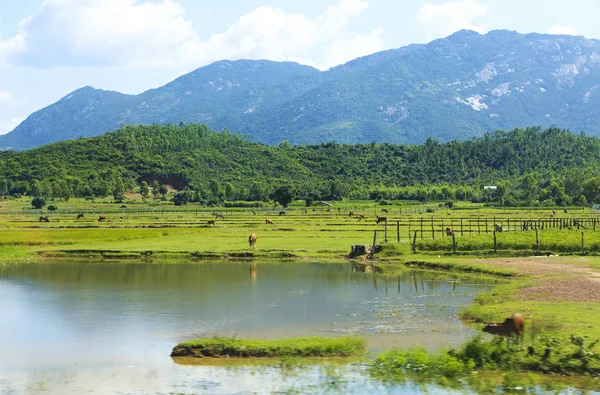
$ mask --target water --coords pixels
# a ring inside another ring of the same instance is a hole
[[[357,334],[367,337],[370,350],[375,351],[391,347],[458,345],[475,332],[457,319],[457,312],[479,292],[490,287],[491,283],[409,271],[398,279],[387,280],[369,273],[356,272],[350,265],[306,263],[256,264],[220,262],[182,264],[100,263],[50,263],[15,266],[0,272],[0,394],[46,394],[91,393],[95,394],[246,393],[298,392],[303,393],[416,393],[412,384],[388,386],[372,381],[360,363],[333,368],[329,365],[315,365],[296,372],[269,366],[249,367],[193,366],[171,359],[170,352],[178,342],[212,335],[265,338],[304,336],[340,336],[344,334]],[[428,393],[449,393],[440,388],[430,387]]]

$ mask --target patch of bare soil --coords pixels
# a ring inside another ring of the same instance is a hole
[[[600,302],[600,273],[588,268],[576,264],[585,264],[585,258],[567,257],[529,257],[527,258],[503,258],[482,260],[480,263],[497,267],[513,269],[526,275],[530,275],[547,280],[539,285],[522,289],[518,293],[530,300],[549,301],[556,302],[565,301],[588,302]]]

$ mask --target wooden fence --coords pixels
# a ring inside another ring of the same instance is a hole
[[[494,232],[495,225],[501,226],[501,232],[508,232],[550,229],[582,229],[595,230],[600,227],[600,218],[593,217],[579,218],[546,218],[542,219],[522,218],[450,218],[446,219],[433,217],[427,218],[420,218],[393,220],[386,222],[383,229],[384,242],[391,241],[392,236],[395,232],[395,241],[399,242],[404,240],[413,242],[415,231],[420,239],[431,239],[449,237],[445,229],[450,228],[455,236],[488,234]]]

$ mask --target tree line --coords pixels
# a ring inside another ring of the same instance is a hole
[[[538,127],[492,132],[471,140],[442,143],[429,139],[422,145],[324,143],[316,145],[293,146],[287,142],[272,146],[251,142],[247,137],[227,131],[217,132],[199,124],[161,125],[123,126],[117,131],[98,137],[61,142],[22,152],[0,151],[0,196],[28,196],[68,200],[72,197],[90,198],[112,196],[115,202],[123,201],[125,191],[136,191],[149,199],[166,200],[169,185],[177,191],[173,197],[175,204],[215,204],[227,201],[263,201],[279,199],[334,200],[345,198],[383,200],[407,199],[420,201],[441,200],[468,200],[508,206],[567,205],[600,202],[600,139],[552,127],[544,130]],[[483,189],[487,185],[497,186],[495,190]]]

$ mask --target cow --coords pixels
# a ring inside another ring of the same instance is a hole
[[[252,210],[253,215],[256,216],[257,215],[256,211]]]
[[[286,214],[286,212],[284,211],[279,211],[278,215],[281,216],[287,215]]]
[[[219,218],[223,220],[225,220],[225,218],[223,214],[219,213],[215,213],[215,218]]]
[[[257,235],[254,233],[253,233],[249,236],[248,240],[250,247],[250,249],[256,249],[256,245]]]
[[[454,232],[452,228],[448,227],[445,229],[446,235],[447,236],[449,237],[454,235]]]
[[[556,216],[556,211],[554,210],[552,210],[552,217]]]
[[[98,222],[106,221],[107,219],[106,215],[99,215]]]
[[[351,217],[354,216],[354,213],[351,211],[349,211],[349,215],[347,216]]]
[[[40,216],[39,218],[39,222],[50,222],[49,218],[46,214],[46,216]]]
[[[358,220],[360,221],[365,218],[365,217],[364,213],[359,213],[358,216]]]
[[[378,224],[382,222],[387,222],[387,217],[383,217],[375,216],[377,217],[376,222],[376,224]]]
[[[496,223],[495,225],[494,223],[494,231],[497,232],[502,232],[503,230],[502,224],[500,223],[501,224]]]
[[[564,213],[567,214],[568,213],[567,209],[563,209]]]
[[[510,339],[515,338],[518,348],[519,338],[521,341],[521,349],[524,350],[524,339],[525,319],[523,315],[519,314],[515,314],[505,320],[502,324],[493,322],[485,326],[482,330],[487,333],[500,336],[503,336],[507,338],[507,345],[510,349]]]
[[[216,221],[215,223],[215,220],[208,220],[207,223],[208,226],[213,225],[215,225]]]
[[[381,212],[388,213],[388,210],[386,208],[382,208],[381,211]]]
[[[83,213],[79,213],[77,216],[77,219],[82,219],[84,218],[84,214]]]
[[[273,223],[272,219],[268,218],[265,220],[266,225],[267,224],[273,224]]]

